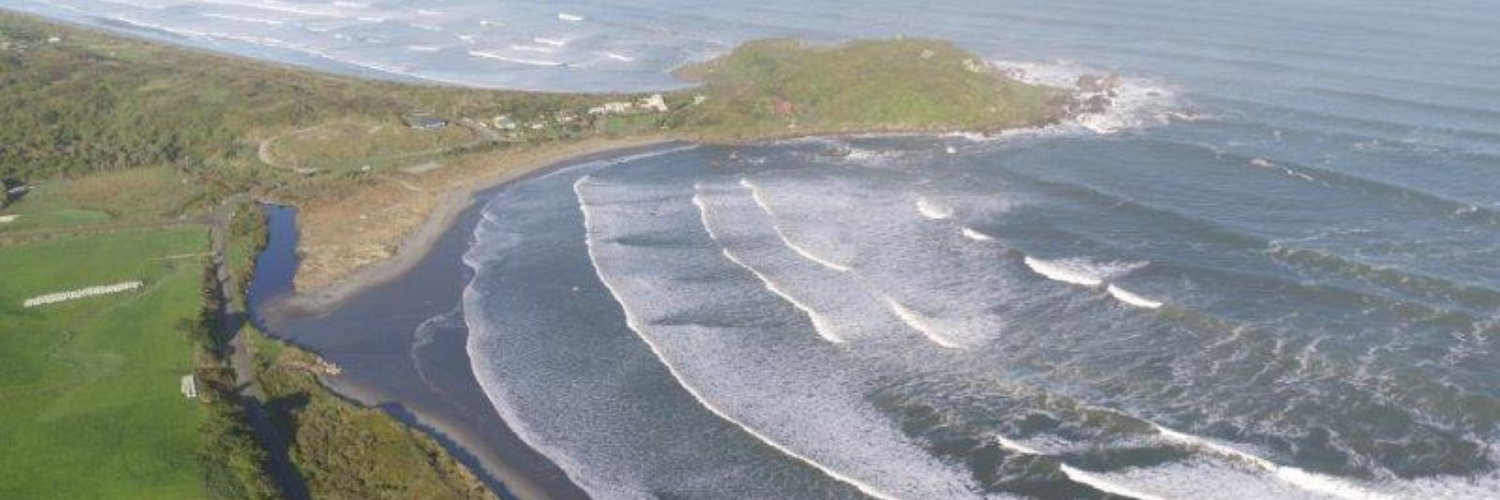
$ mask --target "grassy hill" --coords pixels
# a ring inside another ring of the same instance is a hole
[[[921,39],[856,41],[838,46],[816,46],[793,40],[768,40],[748,43],[718,59],[681,68],[676,74],[704,85],[692,93],[703,96],[701,104],[691,107],[682,118],[681,128],[690,134],[709,137],[753,138],[765,135],[807,134],[864,131],[989,130],[1039,123],[1055,118],[1067,94],[1061,90],[1018,82],[989,70],[979,58],[947,42]]]

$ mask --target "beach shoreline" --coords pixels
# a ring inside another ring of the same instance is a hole
[[[585,147],[577,151],[568,151],[566,145],[557,151],[563,155],[512,167],[469,183],[453,187],[443,194],[439,202],[420,224],[400,239],[391,257],[367,265],[325,286],[305,291],[301,290],[266,306],[268,313],[278,316],[304,316],[325,314],[337,308],[340,304],[370,288],[387,283],[408,271],[429,253],[438,240],[457,222],[461,214],[475,203],[477,194],[522,181],[589,158],[615,155],[638,149],[647,149],[683,141],[671,138],[650,137],[616,140]]]
[[[262,303],[258,314],[270,334],[311,351],[339,365],[341,374],[320,376],[323,385],[338,396],[385,411],[408,426],[432,436],[504,498],[524,500],[581,500],[589,497],[545,456],[520,439],[493,407],[479,385],[467,352],[467,326],[450,327],[426,340],[418,340],[425,321],[459,306],[471,271],[462,260],[485,199],[513,184],[587,162],[668,147],[683,141],[657,138],[649,140],[616,141],[584,148],[564,157],[510,168],[482,180],[452,189],[425,221],[402,240],[394,257],[367,267],[325,289],[310,293],[294,293]],[[388,321],[369,321],[391,315]]]

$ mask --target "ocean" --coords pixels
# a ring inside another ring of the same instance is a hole
[[[1500,498],[1500,86],[1500,8],[1491,2],[1293,1],[1209,2],[1164,1],[691,2],[667,0],[622,2],[108,0],[0,0],[0,5],[211,49],[352,73],[476,86],[557,90],[635,90],[678,87],[665,71],[762,36],[795,36],[820,40],[903,35],[949,38],[1025,79],[1067,85],[1084,73],[1115,72],[1123,77],[1122,96],[1109,111],[1053,126],[987,137],[963,135],[816,138],[738,147],[677,145],[573,166],[502,190],[486,202],[465,261],[474,271],[461,305],[473,370],[494,408],[519,435],[600,500],[650,498],[819,499],[823,498],[1470,499]]]

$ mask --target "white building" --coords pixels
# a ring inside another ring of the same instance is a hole
[[[600,106],[589,109],[589,114],[594,115],[623,114],[628,112],[633,109],[634,105],[628,102],[608,102]]]
[[[652,110],[663,113],[670,111],[664,100],[663,96],[660,94],[654,94],[642,100],[640,104],[642,108]]]

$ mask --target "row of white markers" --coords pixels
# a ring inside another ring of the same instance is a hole
[[[77,299],[122,292],[136,289],[144,285],[139,281],[133,281],[110,285],[96,286],[82,289],[43,295],[27,299],[23,303],[23,307],[28,308],[60,302]]]

